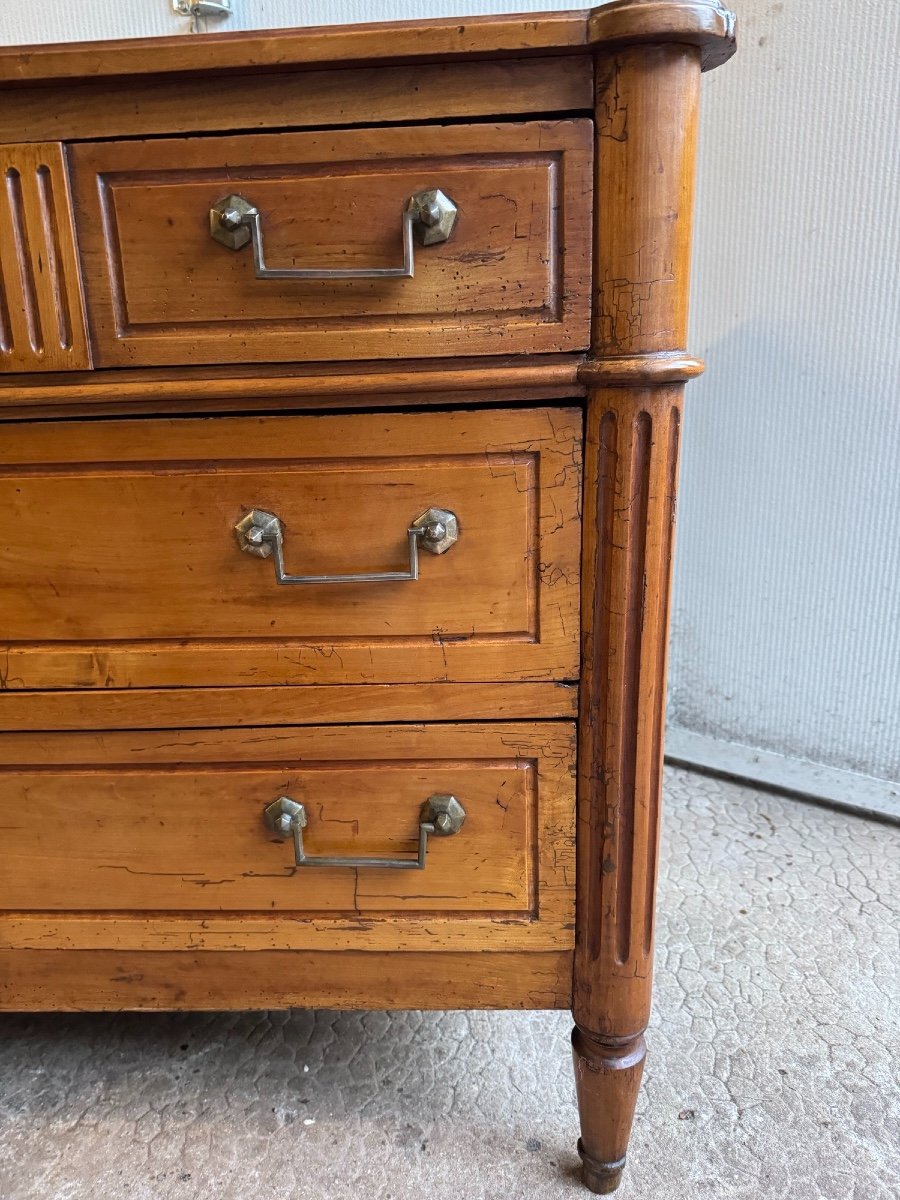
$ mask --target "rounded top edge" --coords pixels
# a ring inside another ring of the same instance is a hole
[[[719,0],[613,0],[613,2],[591,11],[589,22],[590,41],[595,46],[600,44],[615,45],[648,42],[658,43],[667,42],[688,44],[701,48],[701,70],[711,70],[727,61],[736,51],[736,15]]]

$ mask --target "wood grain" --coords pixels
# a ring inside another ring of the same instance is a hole
[[[0,803],[7,859],[0,889],[0,944],[52,948],[228,948],[277,946],[310,949],[500,948],[569,949],[572,943],[574,840],[574,725],[555,723],[365,726],[112,733],[7,734],[0,736]],[[282,794],[303,802],[310,816],[305,838],[308,854],[414,857],[420,809],[429,795],[456,794],[468,814],[461,830],[451,838],[431,838],[424,871],[294,867],[292,844],[274,837],[263,822],[263,808]]]
[[[719,0],[615,0],[591,11],[589,22],[589,41],[601,51],[634,44],[677,44],[695,46],[700,52],[701,70],[710,70],[726,62],[736,52],[736,20],[734,14]]]
[[[696,80],[697,52],[682,47],[658,46],[626,50],[598,64],[596,179],[602,199],[599,208],[604,249],[595,270],[593,354],[601,358],[681,350],[686,340],[693,182],[699,90]],[[679,164],[671,170],[660,169],[659,131],[665,129],[665,161]],[[628,182],[640,180],[641,204],[629,203]],[[673,109],[685,118],[672,121]]]
[[[573,1010],[577,1026],[573,1041],[582,1136],[579,1146],[585,1184],[598,1194],[614,1190],[621,1176],[641,1076],[651,992],[655,892],[660,816],[668,623],[683,379],[695,369],[685,365],[691,209],[701,49],[698,45],[627,46],[597,60],[596,248],[593,356],[615,363],[610,378],[589,362],[583,369],[590,386],[586,416],[581,691],[576,948]],[[651,0],[644,5],[648,15],[661,7]]]
[[[293,683],[337,683],[576,678],[578,667],[578,582],[581,412],[539,409],[431,414],[10,425],[0,446],[0,495],[11,520],[41,526],[41,537],[13,543],[0,570],[0,602],[9,644],[2,676],[5,689]],[[459,514],[460,541],[441,557],[424,553],[418,582],[278,587],[271,562],[240,552],[233,526],[251,508],[277,513],[284,525],[287,570],[319,573],[401,569],[408,559],[406,528],[435,503]]]
[[[572,1035],[572,1052],[582,1136],[577,1145],[582,1164],[582,1179],[589,1190],[597,1194],[608,1194],[616,1190],[621,1179],[633,1117],[641,1083],[646,1052],[643,1036],[620,1044],[594,1038],[576,1025]],[[596,1158],[592,1152],[598,1145],[615,1147],[619,1151],[614,1158],[609,1150],[603,1159]]]
[[[110,689],[20,692],[0,691],[0,732],[109,729],[200,728],[221,725],[234,727],[383,721],[404,722],[474,720],[563,719],[577,717],[578,685],[571,683],[505,683],[350,685],[278,687],[143,689]]]
[[[475,1009],[480,1008],[547,1009],[568,1007],[571,997],[571,954],[563,951],[542,954],[484,953],[417,954],[297,952],[86,952],[48,951],[0,952],[0,1011],[238,1010],[301,1007],[343,1009]]]
[[[485,58],[582,51],[588,46],[587,9],[573,11],[512,16],[490,16],[254,31],[195,35],[186,41],[170,37],[0,48],[0,84],[11,88],[23,83],[149,76],[162,74],[219,76],[235,72],[281,71],[332,63],[342,68],[359,63],[388,64],[405,60],[419,62],[470,57]]]
[[[61,374],[0,376],[0,408],[8,417],[149,413],[213,411],[296,410],[335,410],[380,407],[430,407],[510,403],[550,400],[570,401],[583,395],[586,387],[579,379],[582,355],[548,355],[490,359],[468,358],[402,361],[395,363],[362,362],[351,365],[326,363],[213,367],[114,369],[77,375]]]
[[[218,76],[232,72],[282,70],[332,63],[345,67],[358,63],[424,62],[469,56],[489,59],[534,54],[568,54],[636,41],[682,42],[700,47],[705,70],[727,60],[735,52],[734,17],[718,0],[618,0],[598,8],[534,15],[491,16],[199,35],[186,39],[158,38],[0,48],[0,86],[13,87],[29,82],[92,80],[165,74]]]
[[[0,372],[83,370],[91,365],[75,245],[68,179],[63,147],[58,143],[0,145],[0,347]]]
[[[653,949],[668,614],[683,383],[703,369],[685,350],[698,76],[734,53],[734,18],[718,0],[616,0],[591,12],[0,50],[1,136],[79,141],[70,151],[96,361],[105,371],[28,377],[29,360],[0,389],[4,414],[14,418],[148,412],[153,420],[6,422],[0,445],[0,482],[10,530],[39,528],[40,538],[11,538],[2,611],[15,636],[0,661],[0,788],[5,804],[7,910],[0,924],[0,1008],[132,1008],[555,1006],[572,1002],[584,1182],[594,1192],[611,1192],[621,1176],[643,1066]],[[411,598],[274,595],[266,564],[240,557],[222,538],[239,505],[284,506],[289,563],[392,564],[384,528],[403,528],[416,506],[459,506],[464,537],[444,561],[430,562]],[[461,786],[471,798],[472,822],[413,879],[332,878],[305,894],[281,843],[259,841],[258,810],[277,791],[301,787],[335,823],[334,847],[409,847],[422,790]],[[209,243],[205,209],[227,191],[255,189],[273,262],[388,263],[396,252],[398,196],[437,184],[462,202],[452,241],[418,257],[416,278],[395,288],[268,284],[252,279],[248,259]],[[502,404],[507,411],[251,417],[250,410]],[[512,717],[570,717],[574,689],[553,690],[580,674],[576,798],[570,723]],[[586,408],[529,410],[522,402],[581,397]],[[162,413],[236,411],[241,417],[166,421]],[[264,135],[256,130],[318,124],[370,126]],[[212,134],[124,141],[136,134]],[[222,95],[241,110],[218,119]]]
[[[589,121],[407,127],[78,144],[71,150],[79,238],[97,364],[104,366],[405,357],[413,346],[417,355],[537,353],[583,349],[588,343],[590,254],[589,209],[592,131]],[[336,269],[400,265],[402,213],[410,196],[425,187],[440,187],[458,206],[460,215],[448,242],[418,249],[413,279],[277,280],[255,278],[251,249],[231,250],[210,238],[207,212],[222,197],[237,192],[260,209],[268,265]]]
[[[460,61],[387,67],[232,75],[228,81],[228,127],[231,132],[290,127],[295,129],[521,115],[589,113],[593,106],[593,63],[588,55],[567,58],[562,70],[558,58],[516,58],[493,61]],[[0,107],[0,141],[37,141],[220,131],[223,126],[222,92],[202,75],[88,81],[58,89],[39,87],[5,89]]]
[[[577,1020],[589,1030],[616,1038],[641,1034],[649,1016],[653,921],[664,726],[663,706],[680,421],[679,386],[598,394],[589,415],[587,495],[585,539],[593,554],[584,578],[590,598],[584,609],[584,672],[580,767],[584,807],[581,812],[581,918],[576,996]]]

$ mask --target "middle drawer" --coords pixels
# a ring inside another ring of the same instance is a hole
[[[574,679],[578,675],[581,411],[575,408],[386,415],[141,420],[8,425],[0,447],[0,495],[9,528],[26,531],[11,543],[0,568],[0,602],[8,651],[6,687],[41,688]]]

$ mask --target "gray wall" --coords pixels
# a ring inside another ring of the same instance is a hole
[[[900,73],[900,5],[851,0],[790,0],[783,4],[743,0],[740,54],[707,78],[702,121],[691,350],[708,361],[707,375],[688,389],[672,652],[670,721],[695,731],[900,781],[900,367],[897,275],[900,264]]]
[[[900,781],[900,430],[897,271],[900,258],[898,115],[900,111],[900,76],[893,61],[900,43],[900,5],[882,0],[737,0],[742,51],[726,68],[707,77],[702,131],[691,350],[709,360],[708,374],[688,390],[671,669],[671,723],[698,733]],[[50,0],[9,1],[0,14],[0,42],[188,33],[188,23],[170,15],[170,0],[79,0],[73,5]],[[235,16],[215,29],[545,9],[560,5],[497,0],[234,0]]]

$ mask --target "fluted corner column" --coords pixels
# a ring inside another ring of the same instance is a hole
[[[582,674],[578,801],[577,896],[573,1050],[580,1117],[584,1183],[595,1193],[612,1192],[620,1181],[643,1069],[645,1031],[650,1010],[664,733],[667,648],[683,387],[703,366],[686,353],[692,201],[700,71],[728,57],[726,41],[733,47],[733,19],[716,3],[661,3],[656,0],[622,0],[593,13],[596,48],[596,135],[594,299],[591,355],[582,372],[588,388],[583,539]]]

